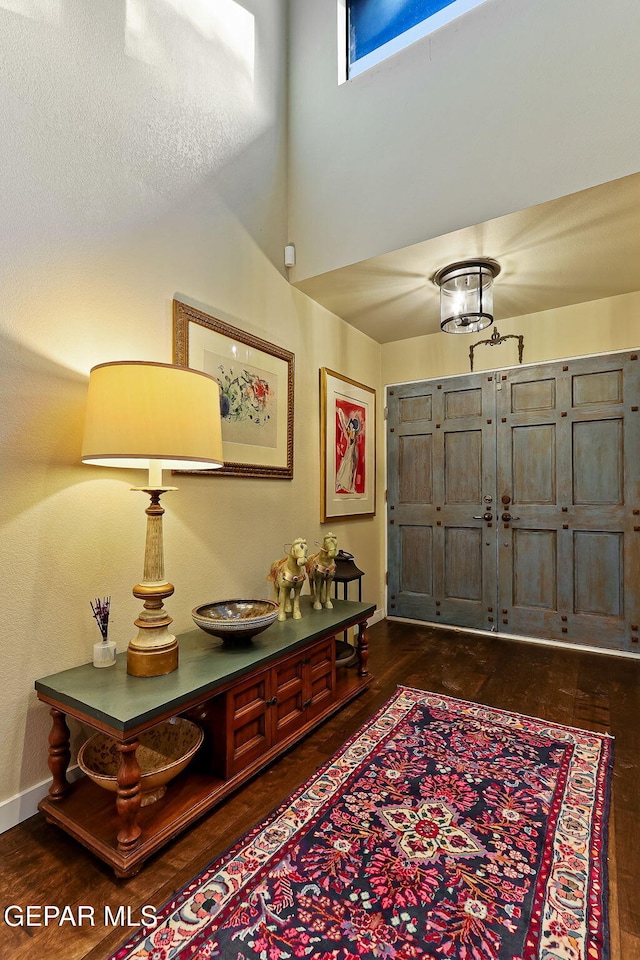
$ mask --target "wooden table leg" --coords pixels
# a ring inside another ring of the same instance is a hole
[[[50,713],[52,720],[52,727],[48,739],[49,746],[48,751],[48,765],[54,779],[49,789],[49,796],[52,801],[59,802],[68,794],[70,786],[66,778],[66,773],[70,759],[70,733],[66,721],[66,714],[52,706]]]
[[[119,850],[125,852],[133,848],[139,840],[141,833],[141,829],[137,822],[137,817],[141,802],[140,769],[136,756],[136,751],[139,744],[137,740],[117,744],[121,754],[121,759],[117,776],[117,790],[116,807],[122,824],[117,836]]]
[[[359,625],[358,632],[357,646],[358,666],[358,676],[363,677],[368,675],[367,665],[368,657],[368,646],[367,621],[363,620]]]

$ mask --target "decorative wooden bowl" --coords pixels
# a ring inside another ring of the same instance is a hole
[[[140,735],[136,758],[141,770],[141,806],[146,806],[160,799],[166,791],[167,783],[183,771],[203,741],[203,731],[195,724],[183,718],[174,718],[163,722]],[[77,760],[82,771],[98,785],[113,792],[117,791],[117,774],[120,763],[120,752],[114,739],[103,733],[98,733],[83,744],[78,753]]]
[[[204,604],[193,609],[192,616],[196,625],[206,632],[221,639],[228,644],[248,642],[276,620],[279,610],[278,604],[272,601],[263,600],[233,599]]]

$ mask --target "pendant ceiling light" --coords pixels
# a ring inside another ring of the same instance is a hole
[[[434,275],[433,280],[440,288],[441,326],[442,331],[450,333],[475,333],[493,324],[493,281],[500,271],[500,265],[495,261],[488,259],[476,259],[453,263],[441,269]]]

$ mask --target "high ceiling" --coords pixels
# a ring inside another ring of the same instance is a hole
[[[494,309],[495,321],[640,290],[640,173],[434,238],[299,282],[296,286],[322,305],[380,343],[439,332],[439,290],[431,278],[438,269],[454,261],[487,256],[498,261],[502,269],[494,285]]]

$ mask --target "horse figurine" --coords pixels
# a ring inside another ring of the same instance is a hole
[[[328,533],[324,536],[320,551],[310,556],[307,561],[306,566],[307,575],[309,579],[313,608],[317,610],[324,608],[333,609],[330,595],[330,591],[336,568],[335,558],[338,551],[336,534]]]
[[[298,538],[292,543],[287,556],[273,563],[267,579],[274,583],[274,599],[279,605],[278,621],[286,621],[288,613],[292,613],[293,619],[301,619],[302,615],[300,611],[299,598],[306,576],[306,571],[305,567],[308,553],[307,544],[305,538]]]

